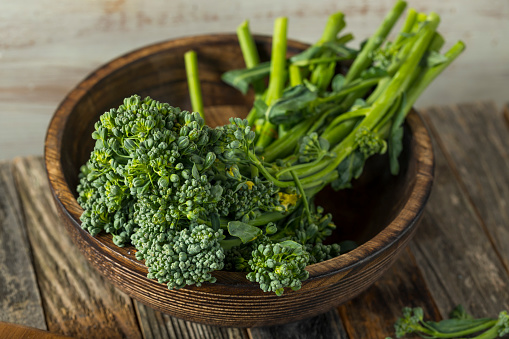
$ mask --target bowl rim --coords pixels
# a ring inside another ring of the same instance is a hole
[[[72,89],[60,103],[50,121],[46,134],[44,148],[44,159],[46,171],[52,193],[56,201],[60,206],[65,214],[73,220],[74,227],[84,235],[89,243],[97,248],[106,247],[98,237],[93,237],[87,232],[81,229],[79,218],[82,211],[64,177],[61,154],[63,130],[66,125],[72,110],[89,91],[103,79],[120,68],[156,53],[162,53],[169,49],[185,46],[191,49],[193,45],[207,45],[225,43],[238,42],[236,34],[212,34],[184,37],[160,42],[141,47],[111,60],[93,71]],[[423,120],[413,108],[406,120],[411,130],[416,137],[412,138],[412,151],[415,156],[415,178],[409,199],[402,205],[401,210],[391,222],[375,236],[351,251],[335,258],[305,267],[309,272],[309,277],[305,282],[349,271],[370,261],[413,231],[422,213],[430,194],[434,176],[434,168],[435,164],[432,144],[428,130]],[[288,46],[299,49],[307,48],[308,44],[289,39]],[[253,35],[257,42],[270,42],[272,37],[263,35]],[[238,277],[245,276],[245,273],[218,271],[219,274],[234,274]],[[139,261],[132,267],[145,267],[143,263]],[[255,284],[244,278],[242,284]],[[192,289],[200,289],[192,285]],[[54,133],[49,131],[59,131]]]

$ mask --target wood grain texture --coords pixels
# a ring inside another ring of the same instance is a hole
[[[389,175],[388,161],[380,158],[369,164],[354,189],[339,193],[330,192],[325,198],[329,203],[330,211],[350,211],[350,227],[364,230],[353,238],[360,246],[338,258],[309,266],[310,277],[297,292],[289,290],[281,297],[261,291],[258,284],[249,282],[242,273],[219,271],[213,273],[217,280],[216,284],[204,284],[200,287],[192,286],[170,291],[167,286],[146,278],[147,270],[143,263],[135,259],[133,246],[119,248],[113,244],[110,234],[99,234],[96,238],[81,229],[79,219],[82,212],[74,194],[80,168],[90,156],[93,143],[90,135],[99,115],[122,102],[133,93],[169,102],[178,107],[189,109],[189,99],[182,55],[192,48],[199,56],[199,68],[205,107],[218,107],[207,114],[211,122],[226,121],[231,111],[224,106],[251,106],[251,98],[241,96],[219,79],[225,70],[244,67],[236,35],[212,35],[181,39],[154,45],[138,50],[114,60],[92,74],[67,96],[55,114],[49,127],[45,147],[45,160],[49,178],[61,217],[67,229],[86,258],[114,284],[134,298],[160,311],[188,320],[216,325],[248,327],[272,325],[295,321],[320,314],[359,294],[383,274],[413,235],[419,218],[430,191],[433,177],[433,158],[429,136],[418,114],[413,112],[408,115],[404,143],[404,150],[401,156],[402,170],[398,176]],[[271,46],[271,38],[255,36],[262,60],[267,60]],[[304,49],[305,45],[289,40],[287,52],[290,56]],[[349,224],[343,221],[342,226],[348,230]],[[217,113],[217,118],[209,115]]]
[[[395,338],[394,324],[401,315],[403,307],[423,307],[426,319],[438,321],[441,317],[428,288],[410,250],[407,248],[392,267],[372,286],[358,297],[346,303],[338,308],[339,312],[349,338],[375,339],[389,337]]]
[[[282,338],[301,339],[313,338],[314,339],[346,339],[347,337],[340,318],[336,310],[334,309],[331,311],[309,318],[303,320],[282,325],[255,328],[249,329],[250,339]]]
[[[476,317],[495,316],[500,310],[509,308],[509,276],[497,252],[492,246],[489,235],[485,233],[484,223],[463,184],[464,174],[453,170],[454,166],[452,150],[445,147],[444,141],[448,136],[437,133],[438,124],[446,123],[434,116],[438,109],[431,109],[426,111],[434,139],[439,142],[435,145],[436,164],[434,188],[422,219],[422,224],[410,246],[427,284],[442,316],[446,316],[456,305],[461,304]],[[467,134],[457,134],[459,144],[469,145],[471,136]],[[487,144],[482,147],[478,144],[480,150],[494,146]],[[507,171],[503,177],[507,180]],[[469,153],[475,150],[468,148]],[[488,171],[485,175],[493,175]]]
[[[435,134],[439,136],[440,146],[447,155],[448,162],[455,174],[466,196],[471,202],[485,232],[492,243],[507,272],[509,273],[509,177],[509,129],[504,123],[502,115],[493,103],[477,103],[466,105],[457,105],[428,110],[428,116]]]
[[[201,324],[180,319],[158,312],[138,302],[134,302],[137,311],[140,327],[142,331],[144,339],[165,339],[163,338],[179,339],[249,339],[245,329],[226,327],[220,327]]]
[[[123,337],[136,338],[141,337],[131,299],[117,290],[101,277],[86,261],[75,247],[59,221],[48,184],[43,164],[39,157],[14,159],[14,172],[24,211],[28,233],[34,257],[34,262],[49,332],[84,338],[119,338]]]
[[[17,325],[19,324],[8,323],[0,321],[0,338],[5,339],[27,339],[31,338],[38,339],[66,339],[71,337],[56,334],[36,328],[32,327]]]
[[[45,330],[46,326],[42,305],[31,256],[30,248],[17,192],[14,183],[10,162],[0,162],[0,321],[9,322],[33,327]]]

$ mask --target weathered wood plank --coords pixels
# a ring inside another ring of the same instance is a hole
[[[436,169],[433,190],[424,214],[422,223],[410,246],[438,308],[444,317],[456,304],[463,304],[467,310],[476,316],[495,316],[500,310],[509,308],[509,276],[490,238],[485,234],[484,221],[480,219],[477,205],[474,205],[462,182],[470,169],[455,170],[453,151],[444,147],[446,139],[458,138],[458,145],[464,144],[464,149],[457,148],[454,152],[464,152],[473,157],[477,147],[481,151],[488,146],[489,142],[486,138],[477,141],[476,147],[470,147],[470,141],[465,139],[474,138],[469,134],[450,136],[437,125],[448,125],[445,108],[428,109],[425,113],[435,140]],[[490,159],[481,166],[486,166],[485,175],[498,175],[489,169],[496,164],[497,159]],[[507,171],[501,175],[500,180],[507,180]],[[462,128],[463,120],[457,120],[458,128]],[[484,187],[480,186],[473,189],[480,190]]]
[[[42,159],[32,157],[14,159],[14,172],[18,189],[24,208],[24,213],[30,242],[31,242],[36,272],[46,316],[49,331],[75,337],[92,337],[111,338],[122,337],[137,338],[141,337],[131,299],[116,289],[105,280],[89,265],[70,239],[59,220],[47,181]]]
[[[248,336],[245,330],[237,328],[222,327],[218,327],[200,324],[176,318],[156,311],[136,301],[135,304],[141,329],[145,339],[161,339],[165,338],[180,339],[247,339]]]
[[[482,225],[490,240],[494,245],[501,260],[509,274],[509,132],[499,111],[492,103],[476,103],[478,104],[461,105],[441,108],[432,110],[429,115],[433,128],[440,137],[441,146],[446,153],[449,164],[459,178],[462,188],[473,203],[475,213],[479,215]]]
[[[402,314],[402,307],[422,307],[427,319],[438,321],[441,317],[420,271],[410,250],[406,249],[392,267],[384,274],[382,278],[361,295],[338,308],[346,331],[350,338],[376,338],[395,337],[394,328],[394,323]]]
[[[249,329],[250,337],[252,339],[281,338],[304,339],[308,338],[321,339],[347,338],[343,325],[336,310],[332,310],[328,312],[314,317],[291,323],[277,326],[263,327]]]
[[[18,195],[14,184],[14,180],[11,169],[11,162],[0,162],[0,321],[9,322],[47,330],[43,309],[31,258],[30,250]]]

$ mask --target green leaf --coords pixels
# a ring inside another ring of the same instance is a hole
[[[406,105],[406,99],[404,94],[401,101],[400,99],[400,105],[398,110],[395,114],[394,119],[388,139],[388,149],[390,165],[390,170],[392,175],[398,175],[400,168],[398,158],[403,149],[403,141],[404,131],[402,126],[405,118],[406,113],[404,109]]]
[[[318,94],[307,86],[305,85],[296,85],[285,90],[282,97],[274,102],[268,109],[266,113],[267,119],[274,124],[292,124],[296,123],[302,119],[305,108],[313,101],[317,98]]]
[[[247,69],[240,69],[228,71],[224,73],[221,78],[224,82],[239,90],[244,94],[246,94],[249,88],[249,85],[258,80],[262,79],[270,74],[270,62],[265,62],[257,65],[251,68]]]
[[[228,250],[234,247],[240,246],[242,242],[241,241],[239,238],[235,238],[233,239],[224,239],[219,241],[220,244],[223,249]]]
[[[353,59],[358,53],[358,51],[354,49],[347,47],[344,43],[335,41],[329,41],[322,45],[322,46],[327,48],[332,51],[339,56],[345,59]]]
[[[254,240],[263,233],[260,228],[238,221],[232,221],[228,223],[228,231],[231,236],[238,237],[243,243],[247,243]]]
[[[192,175],[194,179],[199,180],[200,180],[200,175],[197,167],[196,164],[193,164],[192,171]]]
[[[345,82],[345,78],[342,74],[338,74],[334,76],[331,83],[332,89],[334,92],[338,92],[342,89]]]
[[[280,242],[279,245],[287,249],[290,249],[293,255],[301,255],[305,252],[304,247],[300,244],[294,241],[290,240],[287,240]]]
[[[218,213],[212,213],[210,216],[210,218],[211,226],[214,231],[218,231],[220,228],[220,217]]]
[[[302,52],[293,56],[289,59],[290,63],[298,63],[312,59],[317,55],[321,54],[324,50],[324,47],[320,45],[313,45],[308,48]]]
[[[403,149],[403,143],[402,141],[404,133],[403,127],[400,126],[392,131],[389,138],[388,146],[390,166],[390,170],[392,175],[396,175],[399,173],[400,167],[398,158]]]
[[[437,66],[448,61],[449,59],[444,55],[443,55],[436,51],[430,51],[426,58],[426,64],[428,67],[432,67]]]
[[[205,170],[212,166],[216,159],[216,154],[212,152],[208,152],[207,156],[206,156],[203,168]]]
[[[362,72],[360,76],[362,80],[363,79],[366,80],[366,79],[379,78],[383,77],[388,76],[388,74],[387,69],[379,67],[373,66],[363,71]]]
[[[357,150],[352,153],[340,163],[337,169],[339,176],[336,180],[331,183],[331,185],[334,190],[338,190],[351,187],[351,181],[358,178],[362,173],[365,161],[366,160],[364,156],[360,151]]]

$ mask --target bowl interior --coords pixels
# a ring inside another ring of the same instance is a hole
[[[75,198],[60,199],[77,225],[82,211],[75,200],[79,169],[89,157],[94,144],[91,135],[95,123],[101,114],[121,104],[124,98],[136,94],[153,98],[187,110],[191,107],[189,98],[183,54],[191,49],[197,51],[202,90],[207,121],[210,126],[226,123],[230,116],[245,116],[252,103],[252,94],[245,96],[221,81],[221,74],[228,70],[245,67],[236,37],[232,35],[221,36],[209,36],[190,40],[182,39],[178,43],[170,42],[147,47],[116,59],[96,71],[81,83],[64,101],[60,108],[63,128],[59,131],[57,149],[65,187]],[[416,181],[415,141],[412,127],[407,124],[405,128],[404,148],[400,158],[401,168],[400,175],[394,176],[390,175],[387,156],[376,156],[369,160],[361,178],[355,181],[353,188],[337,192],[327,189],[317,197],[317,202],[334,215],[334,220],[338,228],[329,241],[353,240],[361,246],[385,229],[400,213],[408,201],[414,189]],[[262,60],[267,59],[270,54],[271,43],[268,37],[256,37]],[[288,45],[288,54],[293,55],[307,46],[291,40]],[[112,248],[116,248],[106,234],[98,238]],[[133,257],[129,248],[117,249],[124,254]]]

